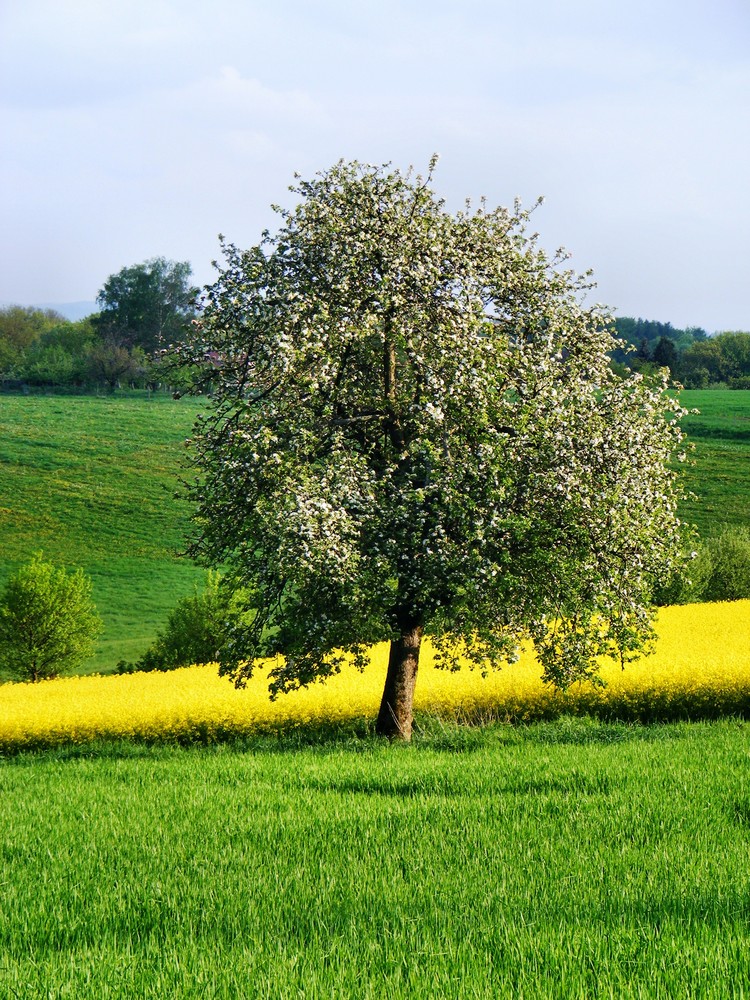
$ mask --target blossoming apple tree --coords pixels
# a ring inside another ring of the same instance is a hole
[[[328,677],[349,660],[363,667],[370,643],[390,641],[390,656],[377,726],[379,733],[409,739],[421,640],[429,634],[440,666],[456,670],[461,660],[482,669],[511,663],[521,641],[533,642],[547,680],[561,686],[596,677],[598,656],[632,658],[653,639],[650,592],[680,559],[679,485],[669,460],[681,450],[680,407],[666,394],[667,380],[613,375],[607,353],[615,346],[606,310],[585,300],[593,282],[566,269],[564,252],[548,256],[528,229],[529,211],[480,206],[451,213],[431,190],[434,161],[426,178],[391,168],[344,162],[290,189],[301,199],[293,210],[277,208],[281,226],[244,252],[225,241],[217,281],[207,288],[194,338],[179,350],[193,374],[193,390],[211,388],[211,399],[192,439],[196,477],[190,487],[198,528],[191,552],[208,564],[221,565],[252,595],[253,614],[236,619],[221,655],[221,670],[242,685],[260,656],[277,656],[270,678],[273,694]]]

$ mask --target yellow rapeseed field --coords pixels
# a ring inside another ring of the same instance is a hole
[[[210,742],[230,736],[275,731],[317,723],[342,724],[376,717],[386,668],[387,646],[374,646],[369,666],[363,675],[351,668],[325,683],[269,701],[264,671],[259,671],[244,690],[236,690],[226,678],[219,678],[215,665],[195,666],[170,672],[62,678],[37,684],[7,684],[0,687],[0,750],[81,743],[100,738],[127,738]],[[750,601],[662,608],[657,621],[657,653],[625,667],[607,663],[601,671],[607,686],[577,685],[562,694],[540,682],[540,667],[531,653],[524,653],[518,663],[485,676],[467,669],[454,673],[435,670],[429,642],[423,647],[415,704],[416,710],[454,719],[476,721],[496,719],[517,721],[548,718],[564,713],[589,713],[604,718],[646,721],[750,715]]]

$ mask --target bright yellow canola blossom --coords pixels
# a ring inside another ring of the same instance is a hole
[[[318,723],[343,724],[376,717],[387,663],[387,645],[374,646],[370,663],[363,675],[352,668],[325,682],[269,701],[265,671],[259,671],[244,690],[237,690],[227,679],[218,677],[216,665],[196,666],[163,673],[63,678],[38,684],[7,684],[0,687],[0,750],[87,742],[97,738],[128,738],[210,742],[235,735],[270,732]],[[579,683],[562,694],[539,681],[540,667],[531,652],[523,653],[519,662],[483,677],[479,671],[446,672],[435,669],[429,642],[423,647],[415,704],[415,710],[461,720],[529,720],[567,713],[631,720],[665,720],[750,714],[750,601],[662,608],[657,621],[658,641],[655,654],[621,668],[609,662],[602,667],[605,688]]]

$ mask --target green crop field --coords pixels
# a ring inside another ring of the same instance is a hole
[[[239,997],[374,1000],[385,997],[556,1000],[747,997],[750,980],[750,728],[739,722],[643,727],[565,720],[532,726],[438,731],[409,747],[334,743],[304,748],[290,742],[188,749],[116,745],[87,752],[29,754],[0,763],[0,995],[18,1000],[51,998],[235,1000]]]
[[[194,400],[136,393],[101,397],[0,395],[0,527],[3,543],[0,553],[0,581],[39,548],[54,562],[67,566],[81,566],[93,579],[95,601],[106,626],[98,654],[89,662],[88,671],[111,671],[119,658],[134,659],[147,647],[176,601],[203,580],[203,573],[180,555],[189,527],[189,510],[173,498],[187,437],[200,404]],[[723,524],[747,524],[750,513],[750,391],[689,391],[682,396],[688,408],[700,407],[701,415],[687,417],[684,423],[695,446],[695,465],[685,468],[686,481],[699,500],[686,503],[683,513],[705,534],[712,534]]]

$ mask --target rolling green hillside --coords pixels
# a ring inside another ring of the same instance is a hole
[[[701,534],[705,536],[715,534],[725,524],[750,526],[750,390],[685,390],[680,397],[686,407],[700,410],[700,414],[692,414],[685,418],[683,425],[695,447],[693,455],[694,464],[685,469],[686,483],[698,499],[684,503],[684,517],[697,525]]]
[[[57,564],[82,567],[93,579],[95,600],[106,625],[98,654],[89,664],[90,671],[110,671],[120,658],[134,659],[145,649],[177,600],[203,579],[203,572],[179,556],[189,527],[189,508],[173,499],[186,439],[201,404],[193,399],[175,401],[167,396],[132,394],[108,397],[0,396],[0,583],[37,549]],[[707,536],[723,524],[750,523],[750,391],[685,391],[684,404],[702,411],[685,419],[685,425],[696,446],[695,465],[685,469],[686,481],[699,500],[686,503],[683,514]]]
[[[0,396],[0,582],[37,549],[56,564],[82,567],[92,577],[95,601],[106,626],[98,655],[89,663],[92,671],[112,669],[119,658],[135,658],[148,644],[176,601],[203,579],[204,574],[179,554],[189,526],[187,506],[173,499],[186,439],[199,406],[195,400],[175,401],[168,396],[127,395],[106,397]]]

